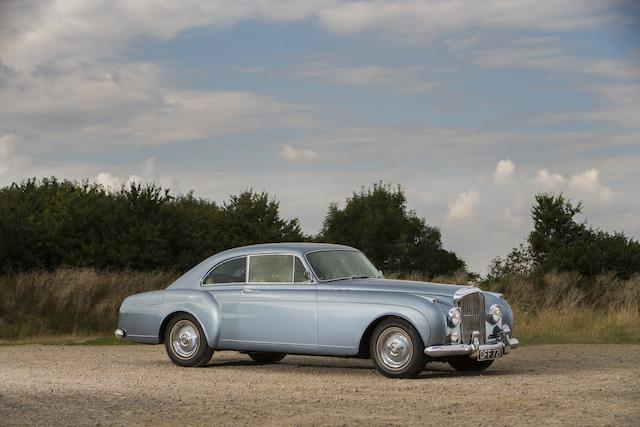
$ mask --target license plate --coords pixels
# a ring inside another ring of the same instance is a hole
[[[498,348],[496,349],[480,349],[478,355],[477,360],[481,361],[486,360],[491,360],[499,358],[503,356],[503,350],[502,348]]]

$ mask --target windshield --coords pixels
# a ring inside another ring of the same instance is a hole
[[[380,273],[362,252],[345,250],[331,250],[308,253],[306,256],[317,277],[322,281],[344,279],[378,277]]]

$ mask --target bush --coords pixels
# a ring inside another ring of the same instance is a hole
[[[42,269],[51,270],[61,267],[87,267],[101,269],[124,269],[147,271],[158,269],[184,271],[212,254],[232,247],[265,242],[296,241],[305,240],[297,220],[282,220],[279,215],[279,204],[265,193],[243,192],[219,206],[215,202],[196,198],[190,193],[185,196],[175,197],[153,184],[144,185],[132,184],[117,191],[109,191],[100,185],[59,180],[53,178],[40,181],[33,179],[0,189],[0,274]]]

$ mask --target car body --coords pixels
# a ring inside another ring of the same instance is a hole
[[[384,279],[360,251],[348,246],[318,243],[272,243],[230,249],[208,258],[181,276],[166,289],[133,295],[126,298],[121,305],[116,336],[138,343],[164,344],[171,359],[181,366],[200,366],[208,362],[214,350],[233,350],[247,353],[255,360],[265,363],[279,360],[286,354],[296,354],[353,357],[371,357],[380,372],[391,377],[415,376],[428,361],[444,361],[461,370],[481,370],[519,345],[518,340],[512,337],[513,319],[511,308],[500,294],[483,291],[476,287]]]

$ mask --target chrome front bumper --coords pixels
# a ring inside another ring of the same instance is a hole
[[[504,356],[519,346],[519,341],[515,338],[509,336],[509,330],[504,330],[497,339],[491,341],[484,344],[479,344],[479,332],[475,330],[472,336],[472,343],[468,344],[438,345],[425,348],[424,353],[429,357],[433,359],[455,356],[464,356],[475,357],[479,350],[489,350],[502,348]]]

